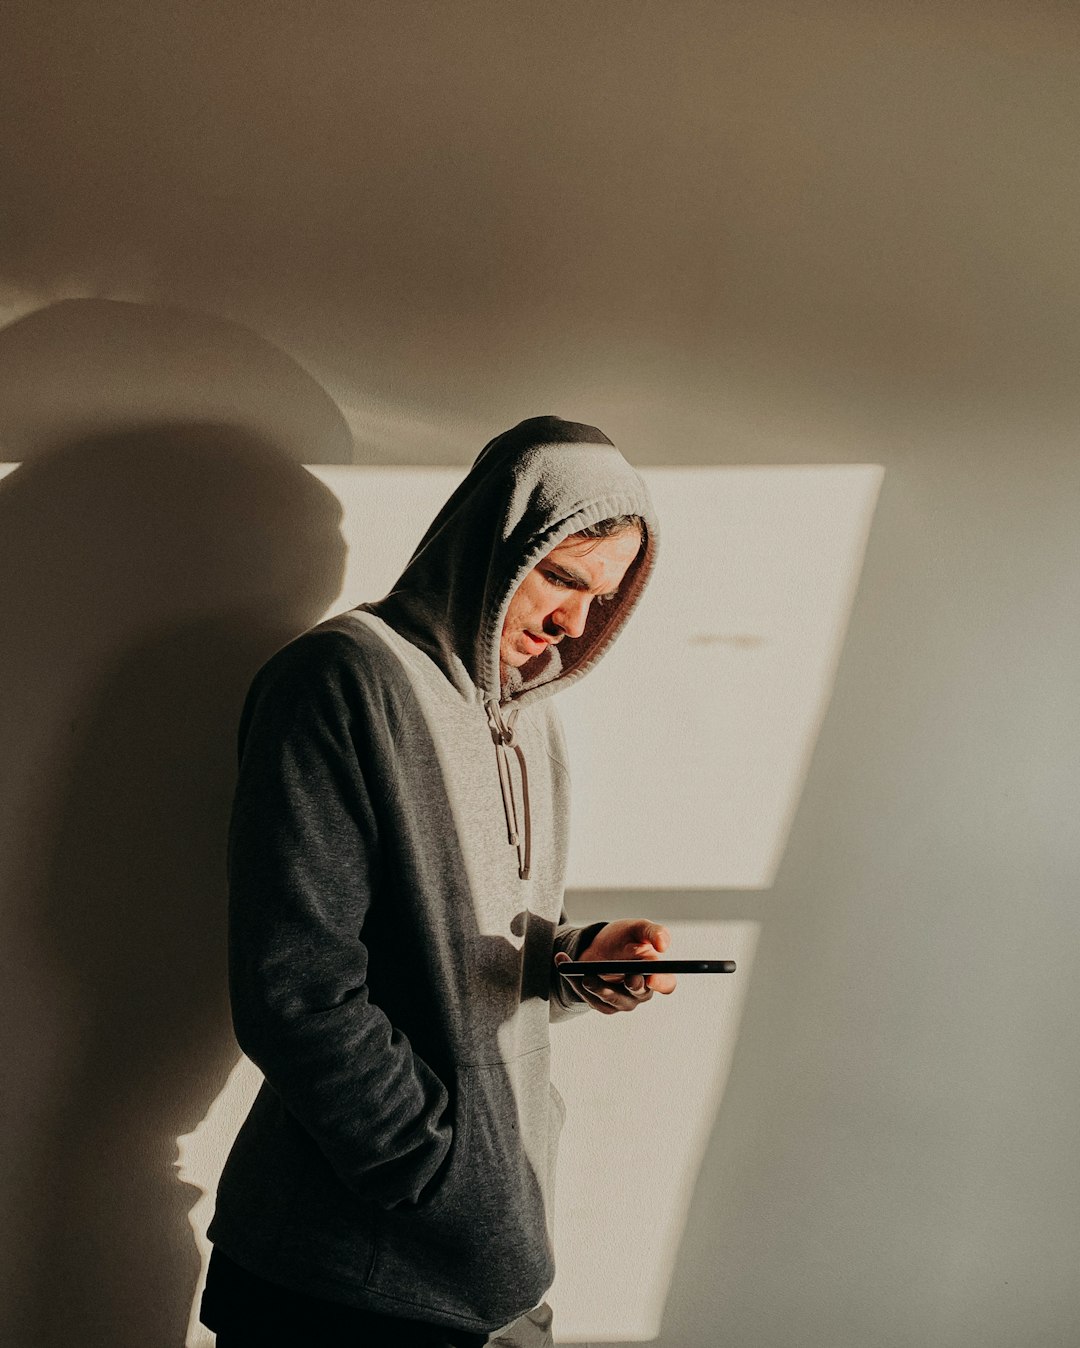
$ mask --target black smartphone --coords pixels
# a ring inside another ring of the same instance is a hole
[[[732,973],[737,969],[734,960],[664,959],[640,960],[606,960],[562,962],[556,965],[558,972],[569,977],[590,974],[615,974],[631,975],[640,973],[644,975],[664,973],[682,974],[703,973]]]

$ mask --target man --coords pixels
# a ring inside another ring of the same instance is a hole
[[[565,979],[556,966],[569,958],[655,958],[669,940],[663,928],[642,920],[572,927],[563,907],[569,797],[565,742],[550,694],[588,673],[621,630],[643,591],[655,559],[656,523],[645,484],[597,429],[548,417],[528,420],[488,444],[428,530],[389,596],[322,623],[278,652],[256,676],[241,719],[239,777],[230,830],[230,987],[237,1038],[266,1079],[227,1161],[209,1234],[215,1245],[202,1312],[222,1348],[267,1346],[550,1344],[550,1311],[540,1303],[553,1278],[551,1193],[562,1104],[549,1079],[549,1021],[591,1008],[612,1015],[674,988],[671,976]]]

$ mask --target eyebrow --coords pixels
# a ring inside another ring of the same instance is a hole
[[[552,569],[561,573],[568,579],[572,580],[579,589],[590,590],[589,578],[562,563],[548,561],[547,565]],[[619,590],[619,585],[612,589],[604,592],[598,592],[597,597],[607,598],[616,595]]]

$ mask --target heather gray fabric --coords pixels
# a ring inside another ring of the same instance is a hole
[[[628,618],[654,563],[657,524],[642,480],[598,430],[549,418],[535,418],[491,442],[433,523],[389,596],[322,623],[278,652],[255,677],[241,720],[239,777],[230,831],[230,985],[237,1038],[267,1078],[226,1162],[210,1236],[235,1262],[284,1287],[384,1313],[490,1334],[538,1304],[553,1279],[551,1191],[563,1106],[549,1079],[549,1021],[586,1008],[552,966],[555,949],[576,955],[598,930],[567,925],[563,903],[569,800],[565,742],[550,694],[591,669]],[[603,518],[628,512],[644,516],[648,539],[611,605],[592,605],[585,633],[539,655],[499,689],[498,642],[508,602],[529,569],[564,537]]]

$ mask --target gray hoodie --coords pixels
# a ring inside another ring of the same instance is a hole
[[[623,627],[652,570],[658,533],[643,480],[597,429],[545,416],[528,420],[489,443],[432,524],[390,595],[318,625],[279,651],[255,677],[241,720],[239,777],[230,830],[230,988],[237,1039],[266,1079],[227,1160],[209,1233],[216,1245],[251,1272],[293,1290],[388,1314],[481,1332],[495,1331],[538,1303],[553,1279],[551,1193],[563,1105],[549,1079],[549,1022],[585,1006],[552,966],[556,949],[576,955],[599,929],[569,926],[563,906],[570,787],[565,744],[551,694],[589,671]],[[560,540],[602,519],[626,513],[644,517],[647,539],[611,604],[592,604],[584,634],[543,651],[500,686],[499,641],[507,606],[523,578]]]

